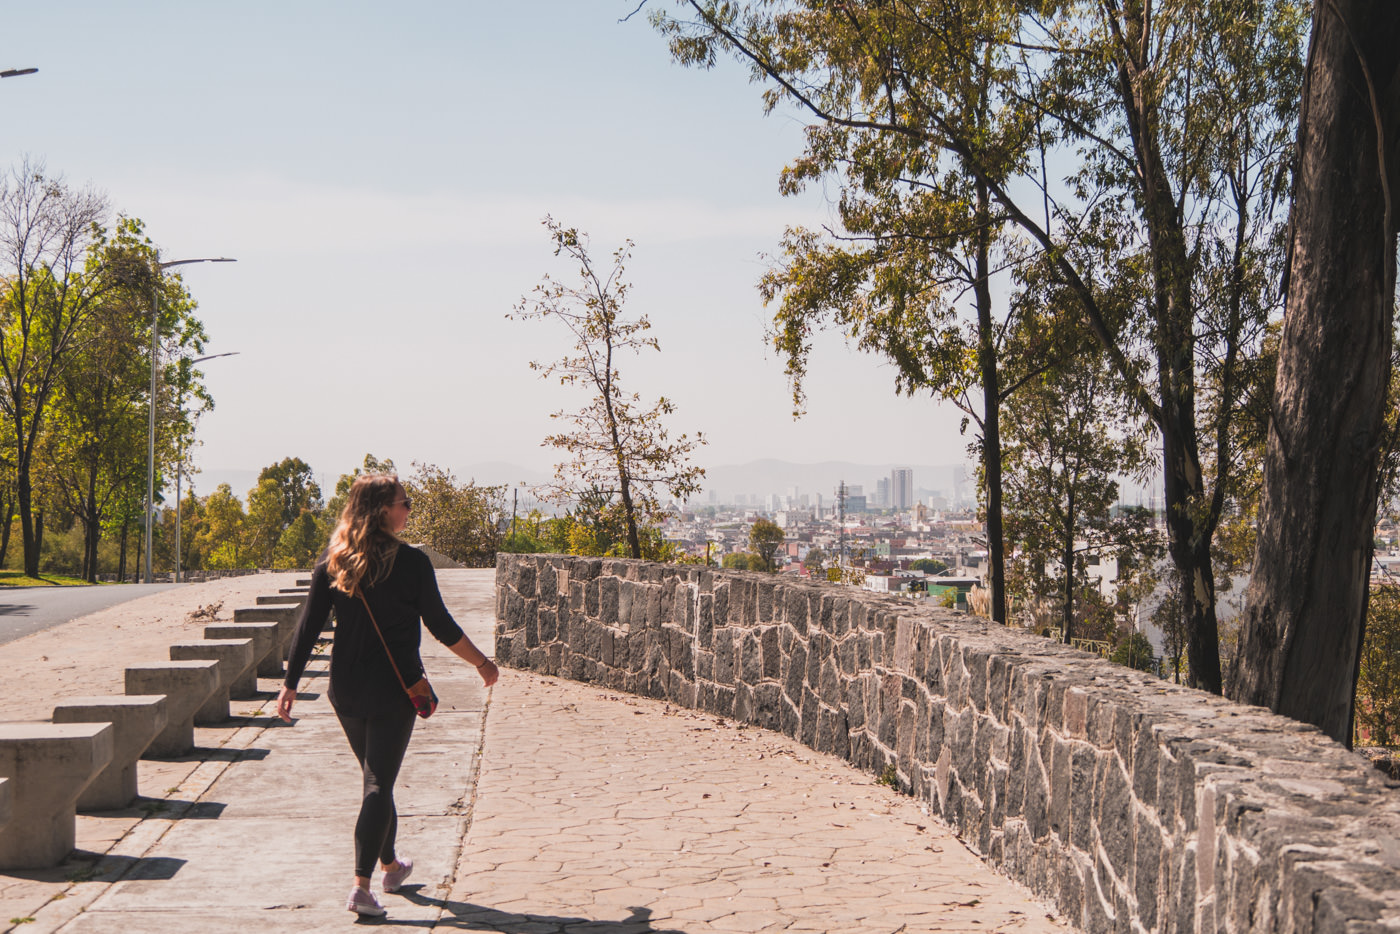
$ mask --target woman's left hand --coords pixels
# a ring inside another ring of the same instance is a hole
[[[483,680],[485,687],[491,687],[499,678],[499,670],[493,661],[488,658],[481,665],[477,666],[477,670]]]

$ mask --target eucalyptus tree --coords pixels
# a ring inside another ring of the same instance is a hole
[[[611,270],[598,266],[590,255],[587,235],[547,217],[543,222],[553,240],[555,256],[566,256],[578,264],[579,286],[570,286],[547,276],[510,316],[525,320],[552,319],[564,325],[574,340],[572,353],[550,363],[531,362],[530,366],[544,378],[557,378],[562,385],[582,387],[590,397],[579,411],[553,413],[551,417],[569,422],[573,428],[546,437],[545,443],[568,453],[572,460],[557,466],[550,494],[560,500],[576,498],[583,490],[620,500],[630,557],[643,558],[643,545],[639,519],[654,518],[661,510],[658,489],[682,499],[698,491],[705,470],[689,462],[690,454],[705,442],[702,434],[671,436],[662,419],[674,413],[674,404],[662,395],[652,406],[643,404],[640,395],[622,390],[619,360],[622,354],[661,349],[645,316],[630,320],[621,315],[630,286],[622,277],[632,244],[631,240],[614,252]]]
[[[1074,302],[1076,317],[1101,346],[1134,409],[1160,435],[1171,558],[1185,581],[1189,660],[1193,682],[1215,692],[1222,688],[1210,550],[1238,453],[1232,430],[1244,362],[1255,351],[1265,320],[1279,308],[1278,277],[1306,15],[1303,0],[1045,0],[887,0],[877,3],[768,0],[746,3],[685,0],[680,15],[652,12],[678,62],[712,68],[721,52],[734,53],[766,87],[765,106],[798,106],[825,127],[896,137],[921,149],[928,165],[963,174],[1033,249]],[[1017,115],[1005,144],[968,116],[967,88],[984,83],[991,113]],[[963,207],[964,227],[977,225],[977,201]],[[947,80],[961,68],[976,81]],[[1071,161],[1067,176],[1051,169]]]
[[[1241,655],[1234,692],[1239,698],[1315,724],[1337,740],[1350,742],[1358,667],[1362,664],[1374,523],[1388,444],[1393,452],[1393,433],[1386,430],[1387,391],[1390,386],[1396,280],[1396,192],[1400,190],[1400,96],[1400,5],[1382,0],[1321,0],[1314,4],[1310,48],[1298,132],[1299,168],[1289,247],[1287,310],[1283,320],[1265,460],[1258,540],[1247,597]]]
[[[782,191],[793,195],[811,184],[838,178],[840,230],[789,229],[780,259],[760,282],[764,301],[777,303],[772,340],[786,360],[797,415],[801,413],[811,336],[815,328],[834,326],[895,365],[896,391],[912,395],[927,391],[954,403],[976,427],[975,442],[985,500],[992,619],[1006,623],[1000,411],[1014,387],[1045,364],[1043,356],[1008,361],[1004,338],[1014,321],[1009,306],[993,301],[993,276],[1023,257],[1007,236],[1005,214],[993,203],[988,184],[966,170],[961,156],[931,154],[921,139],[872,127],[830,122],[808,128],[806,151],[783,172]],[[955,43],[921,45],[918,62],[907,66],[933,76],[948,91],[949,119],[968,128],[980,158],[1004,185],[1027,157],[1034,115],[998,100],[996,71],[990,57],[996,41],[1004,41],[1014,23],[996,5],[984,5],[952,26],[960,34]],[[840,93],[858,95],[865,91],[851,83]]]

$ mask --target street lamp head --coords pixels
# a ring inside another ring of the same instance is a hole
[[[236,262],[237,260],[233,258],[223,257],[215,258],[198,258],[161,262],[158,264],[160,269],[181,265],[211,262]]]
[[[241,352],[226,352],[222,353],[198,357],[188,360],[191,365],[205,361],[230,356],[237,355]]]
[[[32,74],[36,73],[39,69],[32,67],[27,68],[7,69],[0,72],[0,78],[7,78]]]

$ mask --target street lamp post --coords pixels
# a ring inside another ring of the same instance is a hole
[[[144,582],[153,583],[152,560],[154,506],[154,467],[158,337],[158,302],[160,278],[157,274],[152,289],[152,313],[150,359],[150,399],[148,445],[148,483],[145,522],[145,551]],[[158,271],[171,267],[188,264],[210,262],[235,262],[230,258],[221,257],[217,258],[199,258],[155,263]]]
[[[26,68],[13,68],[0,71],[0,78],[7,78],[32,74],[37,72],[39,69],[32,67]]]
[[[183,470],[183,439],[178,446],[177,459],[176,484],[175,561],[174,573],[176,584],[183,580],[182,570],[182,531],[181,482]],[[227,352],[218,354],[208,355],[188,360],[191,366],[198,363],[217,358],[237,355],[239,352]],[[179,413],[183,414],[183,386],[182,384],[178,408]]]

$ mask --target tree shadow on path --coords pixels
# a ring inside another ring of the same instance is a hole
[[[416,905],[441,907],[445,914],[433,925],[434,929],[491,932],[498,934],[687,934],[680,929],[655,927],[650,923],[651,909],[644,907],[628,907],[629,916],[618,920],[602,920],[541,914],[509,912],[473,903],[431,898],[419,894],[420,886],[407,886],[397,894]],[[415,926],[426,926],[424,921],[394,921],[392,916],[379,923]]]

